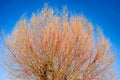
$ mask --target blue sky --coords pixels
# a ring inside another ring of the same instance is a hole
[[[115,69],[118,74],[119,79],[117,80],[120,80],[120,1],[118,0],[63,0],[65,1],[59,0],[24,0],[0,0],[0,33],[3,29],[7,34],[11,33],[14,27],[14,26],[18,20],[19,20],[22,15],[25,15],[29,17],[31,16],[32,12],[36,12],[37,10],[42,8],[44,4],[44,3],[48,3],[48,5],[54,8],[60,9],[61,10],[63,6],[67,6],[69,12],[77,14],[81,13],[90,21],[95,25],[95,27],[99,26],[103,31],[104,35],[109,39],[112,45],[115,49],[115,56],[116,60],[114,66]],[[6,74],[3,68],[1,66],[0,69],[0,80],[4,80],[4,77]],[[2,56],[2,53],[0,53],[0,56]]]

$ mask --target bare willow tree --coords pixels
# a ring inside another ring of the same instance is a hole
[[[114,71],[111,70],[113,65],[114,59],[113,55],[111,53],[108,40],[105,39],[100,32],[95,32],[91,23],[87,21],[84,17],[80,16],[73,15],[69,16],[69,15],[65,10],[60,14],[56,14],[52,8],[45,7],[38,13],[34,13],[30,19],[30,20],[24,18],[24,19],[19,20],[19,21],[11,35],[5,39],[7,47],[8,47],[7,55],[9,59],[7,66],[8,66],[10,74],[15,78],[22,80],[116,80],[115,76]]]

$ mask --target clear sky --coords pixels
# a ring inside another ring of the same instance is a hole
[[[42,8],[44,4],[44,3],[48,3],[48,5],[54,8],[60,9],[61,10],[63,6],[67,6],[69,12],[77,14],[81,13],[90,21],[95,25],[95,27],[99,26],[103,31],[103,32],[105,35],[110,41],[112,45],[115,49],[115,56],[116,60],[114,66],[115,69],[118,74],[119,79],[117,80],[120,80],[120,0],[0,0],[0,33],[3,29],[7,34],[11,33],[16,23],[20,18],[23,15],[30,17],[32,13],[32,12],[36,12],[37,10]],[[0,80],[5,80],[5,77],[6,73],[2,67],[0,67]],[[0,53],[0,56],[2,56],[2,53]]]

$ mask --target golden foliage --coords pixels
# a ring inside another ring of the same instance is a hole
[[[68,14],[64,11],[63,10],[63,14],[58,16],[59,15],[55,14],[53,9],[50,9],[46,7],[38,14],[33,14],[29,21],[25,19],[20,20],[17,25],[17,26],[13,32],[11,37],[6,38],[6,43],[9,50],[8,55],[9,58],[12,63],[9,67],[10,72],[13,76],[13,77],[24,80],[115,80],[115,78],[114,77],[110,78],[110,75],[114,72],[110,71],[114,61],[114,59],[109,50],[109,44],[107,40],[105,40],[103,36],[98,33],[100,37],[96,38],[94,36],[93,27],[91,23],[87,21],[84,17],[80,16],[72,16],[68,17]],[[104,76],[104,75],[109,73],[109,76]]]

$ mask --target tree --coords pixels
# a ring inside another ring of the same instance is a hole
[[[53,9],[46,7],[44,7],[41,11],[40,13],[33,14],[29,21],[28,20],[24,18],[20,20],[19,21],[16,26],[11,36],[7,37],[5,40],[6,44],[8,48],[8,52],[7,53],[9,60],[8,66],[10,74],[15,78],[27,80],[115,80],[115,74],[113,74],[112,67],[114,60],[114,58],[109,48],[109,41],[104,38],[100,31],[97,32],[93,31],[93,25],[84,18],[84,17],[80,16],[76,16],[72,15],[68,17],[68,13],[64,9],[62,14],[56,14]]]

